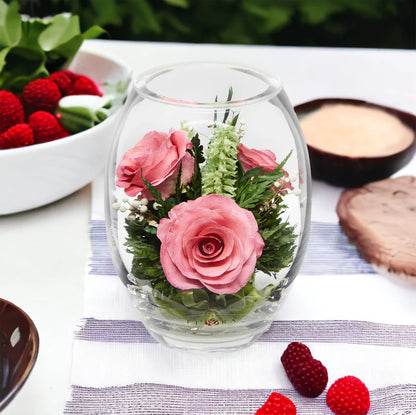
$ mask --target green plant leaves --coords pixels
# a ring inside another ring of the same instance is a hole
[[[294,12],[293,6],[282,3],[278,4],[273,0],[245,0],[243,3],[243,9],[250,14],[262,20],[262,31],[269,32],[282,28],[288,24]]]
[[[47,26],[38,37],[38,41],[43,50],[47,52],[56,49],[61,45],[66,43],[74,37],[80,35],[79,26],[79,21],[78,16],[67,16],[62,14],[54,16],[49,22]]]
[[[187,0],[165,0],[165,3],[170,5],[173,6],[184,8],[187,8],[189,5],[189,1]]]
[[[8,47],[15,46],[19,42],[21,35],[21,18],[19,12],[18,13],[19,7],[17,1],[14,1],[8,6],[3,2],[0,3],[0,47]]]
[[[4,1],[0,0],[0,89],[6,89],[16,93],[20,93],[24,85],[33,80],[40,77],[45,77],[72,59],[82,44],[84,39],[95,38],[106,32],[98,26],[94,26],[81,34],[78,16],[65,13],[57,15],[49,19],[22,19],[18,11],[20,5],[15,1],[7,5]]]
[[[29,81],[41,77],[46,77],[49,73],[45,65],[45,55],[39,50],[17,46],[12,48],[5,50],[4,60],[1,73],[0,71],[0,88],[9,90],[16,93],[20,92]]]

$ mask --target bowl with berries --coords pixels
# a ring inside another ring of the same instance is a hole
[[[47,20],[32,19],[27,21],[9,6],[8,13],[13,15],[14,33],[20,33],[21,39],[16,39],[4,51],[5,59],[0,58],[0,190],[1,194],[0,215],[12,214],[43,206],[70,195],[89,183],[103,169],[112,140],[118,111],[124,103],[131,77],[131,70],[127,65],[110,57],[92,52],[80,46],[79,37],[85,39],[95,37],[101,33],[100,28],[94,27],[83,33],[77,32],[72,38],[67,35],[69,27],[77,26],[77,16],[57,15]],[[36,51],[25,49],[24,37],[27,30],[22,28],[29,25],[37,28]],[[57,31],[63,31],[65,35],[57,35]],[[38,61],[33,59],[39,55]]]
[[[61,69],[51,73],[49,77],[36,79],[26,84],[20,95],[7,90],[0,90],[0,190],[2,194],[2,202],[0,206],[0,214],[11,214],[43,206],[69,195],[86,185],[102,170],[111,144],[117,111],[122,105],[130,78],[130,70],[126,65],[101,55],[81,50],[77,54],[67,69]]]

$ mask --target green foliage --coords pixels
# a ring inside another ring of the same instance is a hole
[[[189,150],[188,150],[194,159],[194,172],[190,182],[186,189],[187,197],[190,199],[195,199],[201,196],[201,182],[202,178],[201,173],[200,166],[205,160],[203,152],[203,147],[200,142],[199,136],[197,133],[191,140],[193,147]]]
[[[152,232],[148,232],[147,225],[144,221],[134,220],[126,220],[126,225],[125,227],[128,235],[126,239],[126,243],[127,251],[133,255],[132,267],[131,272],[137,279],[148,280],[155,284],[166,281],[162,267],[159,258],[160,242],[156,235]]]
[[[265,243],[262,254],[256,264],[256,269],[270,275],[274,275],[282,269],[290,265],[293,259],[296,237],[295,228],[282,219],[281,215],[284,214],[285,206],[280,199],[276,204],[276,208],[266,210],[264,214],[258,218],[259,232]]]
[[[178,185],[176,185],[176,194],[164,200],[160,192],[149,182],[143,177],[142,178],[144,183],[151,194],[154,200],[159,204],[158,210],[152,209],[152,213],[159,219],[168,217],[168,213],[176,204],[180,203],[178,192],[179,192]],[[181,178],[179,174],[178,180]]]
[[[239,206],[245,209],[250,209],[250,210],[272,198],[274,194],[272,187],[273,183],[278,179],[284,176],[284,172],[280,171],[280,167],[276,168],[273,172],[262,173],[262,166],[246,171],[239,180],[235,200]]]
[[[377,47],[398,48],[415,48],[414,24],[415,8],[415,0],[160,0],[36,0],[19,0],[22,6],[28,14],[43,16],[69,11],[80,16],[82,25],[87,27],[92,24],[103,26],[110,34],[112,39],[148,40],[207,43],[257,44],[315,46]]]
[[[251,210],[263,203],[265,203],[273,197],[274,193],[272,186],[277,180],[282,178],[286,173],[282,170],[292,152],[291,151],[273,172],[262,172],[262,167],[258,167],[244,172],[240,163],[238,160],[238,168],[237,191],[234,199],[240,207]]]
[[[229,124],[215,124],[209,144],[205,154],[206,158],[206,163],[201,170],[202,180],[202,195],[214,194],[218,194],[229,197],[233,199],[235,195],[236,188],[237,156],[238,152],[239,138],[234,126]]]
[[[104,30],[95,25],[87,31],[81,34],[78,16],[71,16],[60,14],[45,20],[23,20],[19,12],[19,6],[16,0],[7,5],[4,1],[0,0],[0,89],[6,89],[16,93],[20,93],[24,85],[35,78],[44,77],[72,59],[85,39],[96,37],[102,34]]]

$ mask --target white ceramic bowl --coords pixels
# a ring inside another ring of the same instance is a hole
[[[89,129],[62,139],[15,149],[0,150],[0,215],[16,213],[42,206],[60,199],[78,190],[89,183],[104,167],[111,144],[116,125],[118,110],[101,123]],[[86,51],[80,50],[74,58],[69,67],[73,71],[87,76],[99,83],[114,83],[131,78],[131,69],[124,64],[106,56]]]

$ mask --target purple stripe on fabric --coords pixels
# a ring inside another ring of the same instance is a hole
[[[108,247],[106,231],[105,221],[101,220],[91,220],[90,227],[91,254],[90,263],[91,268],[89,273],[95,275],[112,275],[116,276],[112,261],[110,252]]]
[[[319,274],[374,274],[375,272],[372,266],[362,258],[360,256],[355,246],[350,243],[338,224],[330,223],[312,222],[309,240],[304,260],[300,272],[302,274],[321,275]],[[107,244],[105,222],[101,220],[92,220],[90,233],[92,254],[91,261],[91,274],[102,275],[115,275],[115,274]],[[321,260],[325,257],[325,261]]]
[[[101,414],[120,414],[185,415],[189,414],[208,415],[233,414],[240,415],[253,415],[259,407],[261,407],[273,390],[266,389],[250,390],[229,390],[188,388],[170,385],[152,384],[143,383],[119,387],[95,388],[72,386],[72,395],[64,410],[64,414],[70,415]],[[416,409],[416,385],[406,384],[404,385],[395,385],[370,391],[371,406],[368,415],[398,415],[413,414]],[[317,398],[312,399],[302,397],[292,389],[275,390],[291,399],[296,404],[298,414],[325,414],[330,412],[325,402],[325,393]]]
[[[339,320],[330,321],[322,320],[297,320],[293,321],[274,321],[270,329],[259,338],[257,342],[289,342],[293,341],[308,342],[356,344],[380,346],[416,348],[416,326],[386,324],[361,321]],[[100,320],[88,318],[76,334],[76,338],[87,341],[133,343],[156,343],[141,322],[130,320]]]
[[[299,273],[316,275],[325,274],[333,274],[337,275],[344,274],[372,274],[376,273],[372,266],[360,256],[355,246],[351,244],[339,225],[334,223],[311,222],[311,228],[304,260]]]
[[[157,343],[145,328],[142,322],[131,320],[101,320],[90,318],[86,318],[83,325],[75,334],[75,338],[81,340],[100,342],[135,343]]]

